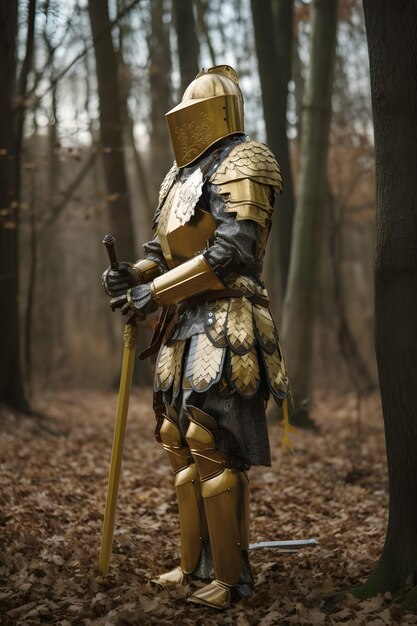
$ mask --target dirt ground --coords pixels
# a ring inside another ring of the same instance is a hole
[[[104,581],[97,577],[97,563],[117,395],[74,391],[40,394],[35,406],[45,417],[39,421],[1,410],[0,487],[0,624],[120,625],[129,624],[246,625],[327,624],[380,625],[417,623],[417,616],[392,602],[388,594],[362,602],[350,596],[337,602],[328,599],[330,594],[362,583],[374,567],[382,546],[387,516],[387,486],[382,416],[376,395],[365,399],[358,422],[355,397],[321,397],[315,402],[314,413],[319,432],[304,432],[294,438],[296,455],[279,456],[281,432],[276,423],[270,426],[273,467],[251,469],[251,541],[317,538],[319,547],[285,555],[266,549],[250,552],[257,586],[253,597],[222,613],[187,603],[190,586],[160,591],[149,584],[149,579],[178,563],[179,535],[172,477],[162,447],[154,441],[150,391],[135,391],[131,403],[113,554],[109,576]]]

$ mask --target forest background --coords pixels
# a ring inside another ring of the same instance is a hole
[[[259,40],[267,41],[266,62],[258,63],[251,6],[249,1],[169,4],[158,0],[150,2],[109,2],[109,16],[101,3],[53,2],[37,2],[27,65],[28,22],[27,3],[20,3],[17,33],[18,76],[27,71],[25,94],[19,94],[24,119],[21,160],[21,199],[18,207],[5,206],[0,217],[3,231],[19,230],[20,306],[22,363],[27,395],[38,387],[78,385],[104,388],[116,381],[122,321],[110,313],[99,279],[108,262],[101,241],[108,230],[115,235],[120,259],[140,259],[141,245],[151,237],[151,220],[161,182],[173,159],[164,115],[182,96],[183,90],[201,68],[225,62],[238,69],[245,100],[246,132],[254,139],[268,142],[280,161],[284,176],[283,212],[278,205],[265,275],[280,328],[289,258],[281,262],[282,248],[291,242],[291,221],[299,179],[303,100],[309,64],[309,5],[304,3],[254,2]],[[322,261],[319,273],[313,279],[314,297],[306,314],[315,336],[313,384],[362,390],[377,385],[373,343],[373,303],[372,266],[374,215],[374,179],[372,123],[366,38],[361,3],[348,0],[339,5],[330,133],[322,138],[330,146],[326,179],[315,181],[325,186],[321,224],[314,236],[314,256]],[[262,112],[272,106],[286,116],[286,137],[270,123],[269,135]],[[288,37],[275,38],[281,4],[287,6]],[[277,72],[286,62],[290,79],[287,85]],[[150,368],[141,363],[143,382],[150,383]],[[284,163],[288,140],[291,168]],[[275,22],[268,20],[267,8],[275,10]],[[146,344],[151,322],[141,332]],[[92,26],[98,40],[95,53]]]
[[[151,459],[150,364],[137,366],[135,399],[134,406],[141,415],[132,432],[138,437],[124,476],[139,499],[134,505],[125,500],[124,526],[116,537],[115,554],[122,576],[115,572],[103,592],[91,578],[91,562],[101,521],[103,495],[92,491],[95,479],[104,493],[122,341],[123,321],[111,312],[99,279],[108,262],[101,240],[107,231],[116,236],[119,258],[133,260],[141,257],[141,245],[151,237],[151,221],[161,182],[173,159],[164,117],[200,69],[226,62],[237,69],[245,101],[246,132],[254,139],[269,143],[283,171],[284,191],[277,204],[264,275],[286,355],[296,399],[295,422],[311,428],[299,444],[299,458],[286,468],[276,468],[263,486],[255,481],[255,534],[261,539],[275,530],[274,517],[280,509],[281,538],[292,538],[294,530],[318,535],[322,547],[314,556],[300,557],[290,577],[296,586],[293,594],[284,586],[291,564],[277,570],[276,563],[260,556],[257,573],[261,591],[257,600],[233,616],[242,623],[340,623],[352,618],[354,623],[414,623],[414,616],[398,606],[386,608],[392,597],[380,595],[373,604],[349,601],[337,609],[315,595],[362,582],[372,569],[382,544],[387,509],[384,447],[374,346],[373,261],[375,218],[374,146],[368,53],[362,3],[358,0],[222,0],[26,1],[0,4],[2,109],[0,115],[0,277],[5,305],[1,309],[0,400],[6,403],[2,416],[5,435],[2,453],[7,555],[1,572],[9,578],[0,596],[8,623],[42,623],[42,618],[63,623],[165,623],[173,607],[182,607],[183,595],[163,596],[158,606],[145,583],[159,551],[149,542],[147,562],[136,571],[127,527],[139,512],[149,536],[161,525],[152,511],[161,494],[168,499],[163,464],[147,477],[147,488],[136,486],[137,456]],[[77,514],[89,529],[69,550],[67,537],[76,532]],[[175,543],[175,505],[156,507],[168,520]],[[141,323],[140,345],[147,345],[155,321]],[[268,488],[281,475],[288,481],[285,491],[271,494]],[[58,578],[69,586],[46,600]],[[332,556],[343,569],[345,574],[335,574]],[[39,462],[40,450],[51,457],[49,463]],[[305,492],[313,513],[305,516]],[[365,550],[357,526],[368,536]],[[78,481],[89,483],[81,496]],[[95,441],[86,452],[83,441]],[[140,601],[134,602],[138,580]]]

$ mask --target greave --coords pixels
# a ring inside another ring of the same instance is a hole
[[[181,541],[181,568],[184,573],[190,574],[196,569],[201,555],[203,542],[208,542],[208,533],[204,507],[201,494],[200,478],[188,447],[182,446],[180,429],[171,417],[166,415],[162,424],[160,433],[164,448],[167,452],[170,461],[175,474],[175,485],[179,510]]]
[[[217,427],[215,420],[204,412],[194,407],[188,407],[191,414],[189,427],[186,434],[186,440],[190,447],[193,458],[202,482],[202,496],[204,501],[208,525],[214,567],[215,579],[220,582],[230,587],[238,585],[240,579],[242,563],[242,551],[248,551],[249,539],[248,523],[249,517],[249,505],[248,480],[245,473],[232,468],[227,467],[225,455],[217,449],[213,432]]]

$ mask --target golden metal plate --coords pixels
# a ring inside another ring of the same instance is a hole
[[[171,188],[161,209],[156,229],[156,233],[160,240],[163,253],[168,265],[171,269],[190,259],[195,255],[205,250],[208,242],[214,234],[216,223],[210,212],[203,210],[198,204],[201,194],[203,182],[201,170],[197,169],[184,183],[177,181]]]
[[[176,398],[180,391],[181,387],[183,364],[184,348],[185,350],[186,341],[175,341],[176,347],[174,351],[173,358],[174,379],[173,382],[173,397]]]
[[[241,179],[248,178],[259,183],[271,186],[277,192],[282,191],[282,178],[279,166],[274,156],[268,147],[264,144],[254,141],[249,141],[237,145],[223,160],[216,171],[210,178],[210,182],[220,185]]]
[[[239,103],[237,95],[227,94],[216,95],[212,93],[207,97],[189,99],[182,102],[166,114],[166,119],[177,166],[182,167],[188,165],[194,161],[213,144],[220,139],[233,134],[244,132]]]
[[[162,346],[158,355],[155,372],[155,378],[154,387],[155,391],[167,391],[172,384],[174,377],[174,370],[172,366],[173,362],[173,356],[175,349],[175,341]]]
[[[289,387],[289,382],[284,360],[281,357],[279,349],[269,355],[266,351],[262,351],[266,371],[271,391],[275,395],[282,398],[287,395]]]
[[[155,391],[167,391],[174,382],[173,394],[175,398],[179,392],[181,383],[182,363],[185,346],[185,341],[178,340],[169,342],[161,347],[157,360],[155,371],[155,381],[154,385]]]
[[[193,257],[187,261],[156,278],[151,285],[151,292],[156,302],[160,305],[168,305],[181,302],[193,296],[212,290],[224,289],[224,285],[204,258],[203,253]]]
[[[258,389],[260,377],[260,372],[256,349],[254,346],[251,351],[241,355],[231,352],[230,355],[230,371],[229,376],[231,384],[241,395],[249,397],[254,395]]]
[[[253,307],[253,313],[257,337],[261,347],[268,353],[271,354],[278,348],[278,335],[270,311],[265,307],[255,304]]]
[[[252,312],[252,305],[246,297],[236,298],[231,299],[227,316],[227,339],[230,346],[233,351],[239,354],[243,354],[251,350],[255,343],[255,336],[253,327]]]

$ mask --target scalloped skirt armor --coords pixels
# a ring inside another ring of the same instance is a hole
[[[270,392],[279,405],[290,392],[287,372],[274,322],[268,309],[257,304],[252,304],[247,297],[218,300],[199,307],[195,314],[204,319],[202,332],[194,333],[186,339],[170,339],[161,348],[157,358],[155,373],[155,390],[164,392],[164,400],[175,407],[180,418],[181,431],[185,434],[188,425],[187,404],[197,406],[211,415],[215,415],[220,427],[232,434],[237,447],[224,440],[225,451],[229,457],[241,457],[236,465],[270,465],[270,460],[265,411],[266,402]],[[267,295],[265,290],[250,279],[239,277],[232,285],[245,288],[249,298],[252,293]],[[171,336],[176,337],[175,328]]]

